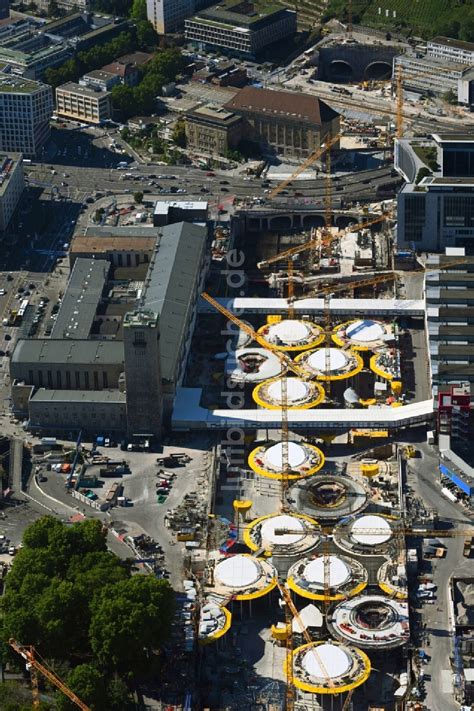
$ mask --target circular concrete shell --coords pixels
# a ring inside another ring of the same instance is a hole
[[[393,539],[394,533],[395,519],[391,516],[379,514],[362,514],[345,521],[336,526],[334,530],[334,540],[337,545],[345,550],[362,555],[375,555],[385,553],[389,548]]]
[[[385,649],[399,646],[408,642],[410,636],[408,603],[378,595],[363,595],[339,603],[332,611],[328,619],[328,626],[331,632],[341,640],[365,648]]]
[[[351,534],[356,542],[365,545],[378,545],[386,542],[392,537],[392,530],[388,521],[381,516],[371,515],[363,515],[354,522],[351,528]]]
[[[276,556],[280,555],[299,556],[307,554],[320,543],[319,527],[316,521],[306,516],[294,514],[272,514],[253,520],[245,529],[243,535],[244,542],[250,550],[255,551],[263,548]],[[284,530],[292,531],[290,533],[280,533]]]
[[[316,694],[341,694],[349,691],[363,684],[370,675],[371,667],[370,661],[365,653],[357,648],[328,641],[322,641],[303,645],[292,652],[286,660],[285,667],[291,663],[293,667],[293,680],[295,686],[303,691]]]
[[[318,406],[324,400],[325,394],[324,388],[320,384],[313,381],[306,381],[298,377],[288,377],[286,381],[287,383],[287,401],[288,409],[307,409]],[[284,386],[281,377],[264,381],[255,387],[253,391],[252,396],[257,405],[266,409],[276,409],[281,410],[284,396]]]
[[[237,600],[250,600],[263,596],[272,590],[276,584],[276,570],[267,560],[258,559],[246,554],[238,554],[221,559],[217,562],[214,569],[214,582],[212,592],[227,597],[232,596]]]
[[[352,350],[365,351],[378,349],[384,345],[386,336],[392,332],[391,326],[379,321],[368,319],[356,320],[337,325],[332,336],[334,342],[341,347],[349,344]]]
[[[234,382],[253,384],[261,382],[265,380],[279,376],[282,370],[282,366],[277,356],[273,353],[262,348],[241,348],[230,354],[226,361],[226,376]]]
[[[334,473],[323,471],[318,476],[296,484],[291,489],[291,496],[295,510],[304,512],[317,518],[328,519],[335,519],[354,514],[363,509],[368,504],[368,493],[364,483],[344,474]]]
[[[265,340],[282,351],[295,351],[313,348],[323,341],[325,335],[321,333],[321,328],[313,322],[293,319],[287,319],[274,323],[266,324],[258,329],[258,333],[265,338]]]
[[[356,375],[363,369],[363,363],[362,359],[359,355],[348,350],[344,351],[340,349],[332,347],[328,348],[324,347],[311,352],[300,354],[295,360],[298,364],[309,376],[316,377],[321,380],[343,380]]]
[[[387,596],[401,600],[406,600],[408,596],[407,582],[406,577],[397,575],[397,567],[391,559],[389,559],[381,566],[377,572],[377,581],[380,588]]]
[[[326,561],[323,555],[312,558],[304,558],[293,564],[289,570],[287,583],[291,590],[306,598],[318,600],[339,600],[359,594],[367,585],[368,575],[364,567],[357,561],[344,556],[328,555]],[[326,575],[328,575],[329,591],[329,597],[324,592]]]
[[[320,470],[324,464],[325,459],[321,450],[316,447],[305,442],[288,442],[288,457],[289,471],[285,477],[292,480],[308,477]],[[257,447],[250,453],[248,461],[250,468],[260,475],[268,478],[280,480],[284,477],[284,448],[282,443],[266,443]]]

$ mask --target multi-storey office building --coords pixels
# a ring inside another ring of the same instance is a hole
[[[0,154],[0,234],[6,230],[18,204],[25,187],[22,160],[22,155],[4,155]]]
[[[104,120],[110,118],[111,114],[111,105],[110,92],[97,90],[77,84],[77,83],[70,82],[61,86],[56,89],[56,108],[57,114],[66,117],[95,124],[99,124]]]
[[[221,107],[205,106],[196,109],[192,112],[186,115],[185,122],[187,145],[189,149],[212,155],[224,155],[228,149],[232,149],[237,147],[242,137],[242,119],[233,113]]]
[[[474,43],[461,41],[456,39],[439,36],[431,40],[427,44],[427,53],[429,56],[436,57],[449,61],[458,62],[464,64],[474,65]]]
[[[251,2],[244,0],[225,0],[217,5],[200,12],[190,19],[185,20],[185,38],[199,48],[206,48],[220,51],[231,55],[249,58],[254,58],[267,46],[292,35],[296,32],[296,12],[258,0]]]
[[[50,132],[49,122],[52,114],[53,106],[52,90],[50,86],[44,84],[8,74],[0,73],[0,151],[22,153],[28,157],[35,156],[49,138]]]

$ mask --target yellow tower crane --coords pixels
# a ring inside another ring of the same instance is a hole
[[[200,296],[235,325],[246,333],[261,346],[276,355],[282,365],[281,378],[281,413],[282,425],[281,429],[282,433],[282,465],[281,506],[282,510],[287,510],[286,494],[289,484],[290,465],[289,462],[289,435],[288,412],[287,387],[287,371],[290,370],[298,377],[307,378],[306,373],[297,366],[287,355],[283,353],[275,346],[258,333],[250,326],[242,321],[207,293],[202,293]]]
[[[328,137],[325,142],[306,159],[290,176],[286,178],[273,188],[268,197],[270,200],[277,196],[281,191],[287,187],[290,182],[301,174],[305,169],[309,167],[323,155],[325,151],[330,149],[334,144],[338,142],[341,137],[340,133],[333,137]]]
[[[20,655],[26,660],[31,677],[33,704],[33,708],[39,708],[40,704],[38,684],[38,673],[42,674],[47,680],[57,688],[83,711],[92,711],[71,689],[69,689],[66,685],[54,672],[47,668],[46,664],[41,663],[37,658],[37,652],[33,646],[26,646],[19,643],[13,638],[9,638],[9,645]]]
[[[309,241],[286,250],[258,263],[257,266],[260,269],[266,268],[272,264],[298,255],[310,249],[318,248],[323,245],[327,245],[340,238],[350,232],[356,232],[390,218],[393,214],[393,210],[389,210],[369,220],[364,221],[349,226],[336,234],[326,237],[322,235],[316,230],[316,238],[313,231]]]

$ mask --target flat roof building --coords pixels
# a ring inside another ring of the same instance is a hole
[[[4,232],[7,228],[25,188],[22,158],[20,154],[6,155],[0,154],[0,233]]]
[[[102,70],[93,70],[84,75],[80,81],[83,84],[92,87],[94,87],[101,91],[110,91],[115,85],[120,83],[120,77],[113,73]]]
[[[174,224],[179,222],[196,223],[206,223],[208,218],[208,201],[158,200],[155,205],[153,217],[153,223],[155,227]]]
[[[255,0],[251,2],[242,2],[242,0],[224,0],[218,4],[202,11],[193,17],[185,20],[185,38],[199,48],[205,47],[232,55],[250,58],[254,58],[265,48],[269,45],[293,35],[296,31],[296,12],[273,4],[266,3],[261,0]]]
[[[242,136],[242,118],[222,107],[208,105],[196,109],[185,116],[185,124],[187,144],[188,149],[211,155],[225,155],[228,150],[237,148]]]
[[[430,56],[439,57],[443,59],[450,60],[464,64],[474,65],[474,43],[470,42],[466,42],[451,38],[438,36],[427,42],[427,54]]]
[[[244,121],[243,128],[244,137],[261,143],[266,150],[270,149],[276,153],[303,159],[319,148],[329,135],[336,137],[340,131],[340,115],[317,97],[301,93],[244,87],[225,105],[226,109],[242,117]]]
[[[85,339],[89,337],[98,306],[102,298],[110,266],[109,261],[101,260],[80,258],[75,261],[61,305],[50,338]]]
[[[133,282],[119,294],[118,286],[107,308],[115,306],[114,317],[123,320],[123,340],[114,332],[112,337],[95,331],[95,322],[101,320],[111,259],[84,258],[76,255],[68,284],[51,338],[19,339],[10,358],[13,410],[30,421],[35,430],[78,429],[97,431],[98,426],[105,427],[108,422],[106,411],[110,416],[111,428],[121,423],[121,431],[133,435],[160,437],[163,413],[166,418],[171,410],[176,388],[181,382],[191,340],[196,313],[197,298],[202,289],[207,266],[206,251],[208,240],[207,226],[181,222],[156,229],[152,227],[137,229],[155,237],[145,281]],[[92,236],[95,241],[104,240],[113,257],[116,240],[126,240],[127,227],[108,227],[104,237]],[[69,398],[71,405],[64,416],[55,422],[48,414],[48,403],[68,400],[68,394],[58,395],[59,391],[80,393]],[[92,403],[91,412],[103,413],[96,422],[87,416],[86,402]],[[128,236],[128,254],[134,249]],[[148,240],[152,237],[136,236],[136,240]],[[113,232],[122,230],[123,236],[115,237]],[[108,396],[97,394],[103,391],[111,392]],[[87,242],[87,235],[78,238]]]
[[[58,115],[77,120],[95,124],[99,124],[104,120],[110,118],[111,114],[111,104],[110,93],[106,91],[95,90],[73,82],[69,82],[56,88],[56,110]]]
[[[402,69],[402,80],[404,89],[417,91],[428,95],[432,94],[441,96],[451,91],[460,102],[462,102],[462,94],[459,98],[459,91],[462,87],[462,81],[466,74],[470,72],[472,65],[462,63],[436,56],[420,56],[416,54],[403,54],[394,58],[394,67],[393,76],[397,76],[398,68]]]
[[[0,72],[0,151],[22,153],[28,157],[34,157],[48,140],[50,133],[49,122],[52,114],[53,104],[51,87],[47,85],[20,77]],[[21,115],[21,121],[17,119]]]

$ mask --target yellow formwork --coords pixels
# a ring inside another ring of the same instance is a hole
[[[332,335],[332,339],[334,343],[340,347],[345,347],[349,342],[351,350],[362,352],[367,352],[375,349],[370,345],[364,345],[355,343],[349,338],[345,339],[341,338],[336,334],[343,329],[347,329],[351,324],[355,323],[361,319],[354,319],[349,321],[341,323],[334,327]],[[378,320],[377,323],[381,323]]]
[[[373,372],[380,377],[386,380],[391,381],[394,379],[394,375],[384,370],[378,365],[378,361],[382,353],[377,353],[370,358],[370,367]],[[401,390],[401,382],[400,384],[400,392]]]
[[[305,370],[309,377],[314,377],[322,381],[339,381],[348,379],[357,375],[363,370],[364,366],[363,361],[360,355],[351,349],[346,349],[345,353],[349,354],[349,357],[355,359],[356,364],[352,370],[339,374],[330,375],[319,373],[306,366],[305,361],[311,354],[307,352],[298,355],[295,359],[301,369]],[[324,351],[324,348],[319,349]],[[313,351],[316,352],[317,349]]]
[[[325,400],[325,390],[320,384],[314,381],[304,381],[310,388],[313,392],[309,401],[294,406],[288,405],[287,410],[309,409],[319,405]],[[282,403],[278,404],[273,404],[262,397],[262,391],[274,382],[280,381],[282,377],[278,376],[264,381],[256,386],[252,393],[252,398],[257,405],[265,409],[274,410],[282,410]],[[291,377],[287,380],[291,383]]]
[[[261,547],[252,540],[251,535],[252,530],[258,525],[265,521],[280,515],[279,513],[273,513],[255,519],[246,526],[243,533],[243,538],[244,542],[251,551],[256,551]],[[314,519],[304,514],[290,513],[291,517],[301,520],[309,524],[308,529],[301,531],[301,537],[314,535],[317,533],[316,532],[320,534],[320,528],[318,522]]]
[[[288,664],[293,664],[293,673],[289,672],[295,686],[301,690],[310,693],[328,695],[334,695],[346,693],[356,688],[366,682],[370,675],[371,671],[371,663],[369,657],[361,650],[355,647],[344,645],[335,645],[345,647],[352,653],[357,655],[362,666],[352,681],[346,684],[336,685],[331,686],[329,682],[324,686],[318,686],[300,680],[294,669],[294,659],[296,655],[300,655],[304,650],[311,648],[317,649],[317,647],[328,643],[325,641],[319,641],[306,644],[299,647],[290,653],[285,661],[284,668],[285,673],[288,673]],[[315,655],[317,657],[317,651]]]
[[[214,642],[226,634],[230,628],[232,623],[232,614],[226,607],[220,607],[221,611],[225,614],[225,621],[224,626],[216,631],[210,635],[199,639],[199,644],[204,645],[209,644]]]
[[[257,458],[264,455],[264,451],[262,447],[258,447],[251,451],[248,458],[248,464],[253,471],[261,476],[271,479],[279,481],[283,479],[294,480],[303,479],[311,476],[319,471],[324,465],[325,461],[325,457],[323,453],[319,448],[305,442],[301,444],[306,448],[310,449],[318,458],[318,462],[314,466],[303,469],[298,473],[292,473],[274,472],[264,469],[261,465],[257,463]]]
[[[292,346],[278,345],[269,341],[273,347],[281,351],[289,352],[300,351],[305,351],[314,348],[324,341],[325,335],[321,330],[320,326],[314,322],[306,321],[302,319],[297,319],[304,323],[311,326],[317,333],[307,342]],[[266,333],[269,327],[270,326],[280,322],[285,319],[274,320],[270,322],[267,316],[267,323],[258,329],[257,333],[267,340],[266,337]]]
[[[331,602],[343,600],[360,594],[367,586],[367,581],[362,582],[357,584],[350,590],[348,592],[325,595],[324,590],[320,593],[314,593],[299,586],[293,577],[289,577],[287,580],[288,587],[294,592],[303,597],[313,600]]]

